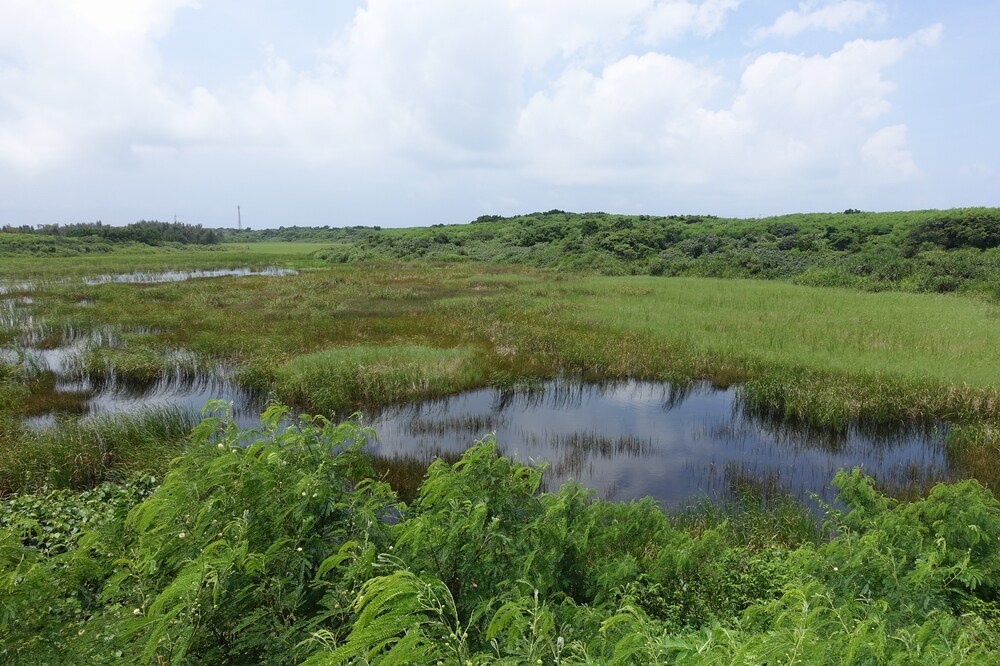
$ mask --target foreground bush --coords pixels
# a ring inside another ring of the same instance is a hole
[[[902,503],[883,497],[861,473],[841,473],[836,480],[846,511],[829,511],[827,539],[790,541],[757,515],[681,527],[652,502],[608,503],[571,484],[554,493],[538,493],[542,470],[505,460],[490,441],[475,444],[455,465],[435,461],[411,506],[400,504],[389,486],[375,479],[363,446],[371,434],[355,423],[336,424],[313,418],[294,419],[281,407],[266,411],[260,430],[240,432],[223,418],[208,418],[193,430],[190,447],[152,494],[141,486],[102,489],[103,505],[92,495],[24,495],[5,502],[0,525],[0,659],[5,663],[216,664],[599,663],[997,663],[1000,565],[1000,503],[975,481],[939,486],[920,502]],[[40,538],[55,523],[70,536]]]

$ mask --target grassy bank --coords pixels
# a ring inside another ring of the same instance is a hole
[[[24,492],[46,487],[82,489],[90,488],[107,481],[121,481],[139,473],[146,473],[162,476],[170,460],[183,450],[194,422],[190,416],[174,409],[147,409],[136,414],[110,415],[85,420],[69,419],[58,427],[39,431],[18,431],[0,439],[0,496],[15,492]]]

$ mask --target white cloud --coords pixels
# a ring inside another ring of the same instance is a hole
[[[683,160],[690,149],[689,131],[698,124],[701,111],[710,101],[719,83],[715,75],[674,57],[649,53],[642,56],[629,56],[607,67],[597,77],[582,69],[570,69],[547,91],[536,94],[522,112],[519,127],[520,151],[531,159],[531,171],[540,177],[570,182],[576,179],[631,178],[623,169],[647,170],[667,160]]]
[[[861,149],[862,158],[870,173],[875,177],[884,181],[906,181],[920,175],[920,171],[913,159],[912,152],[906,148],[906,125],[894,125],[879,129],[865,142]]]
[[[166,29],[173,11],[190,3],[179,0],[146,0],[138,2],[32,0],[8,0],[0,4],[0,46],[9,63],[0,69],[0,164],[34,173],[82,159],[118,160],[127,157],[130,135],[157,132],[164,121],[164,109],[171,104],[171,94],[164,87],[158,70],[160,59],[151,35]]]
[[[198,7],[197,0],[66,0],[62,4],[105,36],[128,35],[143,37],[149,34],[160,34],[169,27],[174,12],[181,7]]]
[[[719,75],[676,58],[657,54],[627,57],[595,75],[571,69],[549,90],[535,95],[522,113],[520,127],[521,149],[531,162],[533,175],[562,183],[593,184],[616,178],[705,185],[726,177],[754,183],[785,177],[790,183],[814,178],[851,178],[859,166],[879,164],[881,172],[891,171],[901,178],[918,173],[905,149],[905,132],[895,128],[872,136],[871,125],[891,111],[890,95],[895,87],[885,76],[885,70],[916,46],[933,41],[934,29],[903,39],[850,42],[830,56],[807,56],[778,52],[761,54],[744,69],[735,95],[728,102],[720,97],[726,88]]]
[[[771,26],[756,31],[755,36],[758,40],[770,37],[791,37],[808,30],[823,30],[835,32],[841,32],[847,29],[865,25],[881,24],[886,18],[886,11],[880,3],[863,0],[840,0],[814,9],[812,3],[801,4],[798,10],[790,10],[780,15]]]
[[[174,165],[222,164],[229,158],[327,169],[352,182],[421,182],[445,191],[461,178],[490,190],[487,171],[539,187],[597,187],[626,183],[638,189],[703,188],[796,186],[816,179],[839,183],[860,173],[897,180],[919,174],[903,123],[889,117],[894,86],[886,71],[914,48],[938,42],[940,25],[901,39],[850,41],[833,54],[809,56],[774,51],[755,56],[735,78],[722,67],[663,52],[662,42],[684,35],[716,35],[740,4],[739,0],[622,0],[495,1],[425,0],[419,3],[370,0],[311,63],[293,65],[276,53],[262,70],[234,72],[222,86],[187,87],[173,72],[159,41],[180,8],[194,6],[183,0],[142,1],[118,12],[115,2],[0,2],[0,172],[44,174],[46,170],[92,168],[102,162],[153,167],[167,159]]]
[[[641,39],[648,44],[655,44],[665,40],[675,39],[686,33],[691,33],[702,36],[709,36],[721,29],[729,12],[735,11],[743,0],[706,0],[702,2],[693,2],[686,0],[668,0],[663,2],[656,3],[643,18],[644,27]]]

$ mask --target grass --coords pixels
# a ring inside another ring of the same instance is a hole
[[[992,351],[1000,328],[1000,306],[969,298],[893,293],[872,294],[840,289],[811,288],[772,282],[703,279],[591,278],[563,290],[559,304],[566,320],[581,328],[603,329],[623,340],[643,341],[626,350],[587,348],[591,365],[643,373],[674,373],[711,377],[721,384],[742,382],[745,401],[774,410],[778,416],[837,427],[855,418],[885,423],[934,418],[961,421],[1000,419],[1000,358]],[[627,353],[634,355],[623,368],[620,358]],[[557,302],[546,294],[548,308]]]
[[[0,279],[16,280],[41,276],[52,284],[31,303],[10,306],[29,311],[51,347],[73,333],[108,326],[119,338],[83,352],[81,370],[94,377],[110,374],[148,383],[179,368],[208,369],[221,362],[236,368],[240,383],[310,410],[345,413],[360,404],[377,405],[443,395],[476,386],[513,387],[560,375],[591,380],[633,378],[686,382],[704,377],[721,386],[740,384],[743,403],[773,417],[837,430],[856,420],[887,426],[938,419],[967,424],[1000,422],[1000,359],[993,344],[1000,330],[1000,307],[983,299],[953,295],[874,293],[764,281],[697,278],[597,277],[482,264],[357,264],[328,266],[285,277],[261,276],[221,278],[152,285],[59,283],[62,277],[140,269],[310,264],[318,243],[265,243],[196,250],[47,260],[19,259],[3,264]],[[17,339],[8,327],[2,339]]]
[[[24,432],[20,437],[0,439],[0,495],[49,487],[82,489],[95,486],[106,481],[123,481],[135,474],[145,472],[161,475],[172,458],[182,451],[196,420],[176,409],[158,408],[145,410],[137,414],[108,415],[89,419],[69,419],[58,428],[34,432]]]
[[[382,405],[437,397],[458,392],[484,383],[486,379],[484,368],[474,349],[464,348],[438,349],[420,345],[384,346],[361,345],[328,350],[297,357],[276,370],[277,394],[281,400],[304,408],[347,416],[345,412],[362,405]]]
[[[947,296],[894,293],[866,293],[842,289],[804,287],[775,282],[684,278],[662,279],[636,277],[629,280],[598,278],[582,281],[578,288],[586,293],[569,299],[583,320],[690,347],[692,353],[740,359],[757,364],[808,368],[835,373],[866,373],[901,376],[983,386],[997,386],[1000,359],[990,351],[1000,328],[1000,305]]]

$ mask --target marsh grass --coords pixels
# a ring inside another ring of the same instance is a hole
[[[82,355],[72,373],[75,377],[91,379],[96,385],[109,384],[117,384],[139,388],[153,386],[158,382],[166,380],[192,382],[205,375],[208,370],[204,365],[207,361],[199,358],[196,354],[182,350],[164,350],[139,347],[122,349],[102,348],[91,348]]]
[[[951,462],[958,467],[963,477],[976,479],[988,487],[996,494],[1000,493],[1000,433],[1000,429],[995,425],[978,423],[959,426],[951,429],[946,440],[947,453]]]
[[[570,325],[534,330],[533,335],[544,336],[538,347],[562,349],[570,362],[585,372],[637,375],[652,378],[675,375],[709,378],[718,385],[742,383],[743,399],[791,419],[838,428],[853,420],[889,423],[939,419],[951,421],[995,420],[1000,418],[1000,357],[994,353],[1000,310],[996,305],[969,298],[893,293],[871,294],[839,289],[810,288],[771,282],[701,279],[589,278],[567,289],[552,287],[539,295],[539,306]]]
[[[277,393],[280,399],[300,407],[334,413],[369,404],[382,405],[442,396],[482,385],[486,380],[485,367],[474,349],[466,348],[439,349],[420,345],[379,346],[360,345],[351,347],[338,348],[297,357],[276,370]]]
[[[372,462],[376,476],[379,480],[389,483],[400,499],[407,503],[412,503],[416,497],[421,485],[427,477],[428,467],[436,460],[441,460],[449,465],[453,465],[461,459],[461,453],[438,451],[434,455],[395,454],[391,456],[372,456]]]
[[[2,269],[15,281],[36,270],[53,281],[45,296],[31,304],[32,320],[58,344],[65,331],[107,328],[121,333],[115,344],[101,344],[81,356],[81,372],[150,383],[187,368],[201,372],[223,363],[233,368],[239,385],[317,411],[345,413],[361,404],[378,405],[444,395],[472,387],[522,388],[559,376],[579,381],[639,379],[687,384],[703,379],[720,388],[738,384],[742,403],[773,418],[837,432],[860,425],[889,429],[907,424],[999,422],[1000,414],[1000,357],[995,352],[1000,306],[977,298],[923,294],[870,293],[760,281],[695,278],[587,277],[518,267],[475,264],[343,264],[286,277],[251,276],[148,285],[60,285],[60,275],[154,267],[199,268],[286,263],[306,249],[277,245],[143,256],[109,255],[84,266],[17,262]],[[180,364],[169,355],[182,348],[191,354]]]
[[[19,437],[0,439],[0,494],[28,491],[45,487],[81,489],[92,487],[105,481],[123,480],[138,472],[162,474],[170,460],[180,452],[196,420],[178,409],[150,408],[135,414],[108,415],[92,418],[63,420],[58,428],[39,431],[22,431]]]
[[[767,479],[761,480],[745,475],[729,475],[730,490],[722,499],[694,498],[685,504],[670,509],[667,514],[673,527],[694,536],[724,527],[722,532],[730,545],[745,548],[753,552],[766,551],[775,547],[795,548],[805,543],[819,543],[828,537],[818,517],[821,511],[783,492]]]

